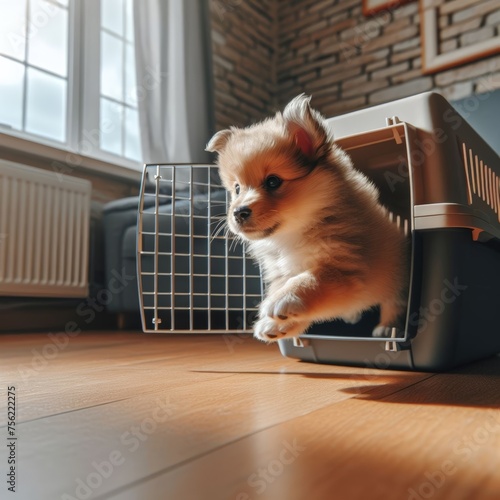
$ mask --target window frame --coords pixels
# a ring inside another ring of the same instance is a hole
[[[129,170],[142,171],[142,163],[101,150],[99,134],[100,114],[100,0],[69,0],[68,5],[68,60],[66,122],[66,142],[61,142],[25,131],[0,126],[0,144],[23,153],[28,149],[36,156],[46,158],[49,151],[58,151],[66,154],[56,154],[57,157],[75,155],[81,158],[77,165],[67,161],[69,169],[77,168],[81,165],[93,165],[92,170],[97,169],[102,173],[101,167],[107,169],[107,165],[113,165]],[[117,171],[113,168],[112,173],[116,175]]]

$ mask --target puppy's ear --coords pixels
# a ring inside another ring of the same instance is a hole
[[[221,153],[225,147],[229,139],[233,133],[233,129],[226,129],[218,132],[211,138],[207,145],[205,150],[209,152],[214,152]]]
[[[325,128],[323,117],[316,111],[311,109],[310,104],[311,97],[301,94],[293,99],[285,108],[283,112],[283,117],[287,130],[292,136],[297,146],[306,157],[314,157],[328,139],[329,135]]]

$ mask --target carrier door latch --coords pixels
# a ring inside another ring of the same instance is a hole
[[[387,341],[385,344],[385,351],[390,352],[396,352],[400,350],[397,342],[391,341]]]
[[[294,337],[293,340],[293,346],[302,348],[311,346],[310,345],[310,341],[307,339],[306,339],[299,337]]]
[[[395,142],[399,145],[400,144],[402,144],[403,140],[399,133],[398,128],[394,126],[402,123],[400,119],[396,116],[392,116],[394,117],[386,117],[386,126],[389,127],[394,127],[392,130]]]
[[[400,119],[396,116],[391,116],[393,117],[386,117],[386,126],[393,126],[402,123]]]
[[[397,352],[408,348],[408,344],[405,342],[398,342],[394,340],[389,340],[385,342],[385,351],[390,352]],[[391,339],[393,339],[397,338],[398,331],[397,328],[393,327],[391,331]]]

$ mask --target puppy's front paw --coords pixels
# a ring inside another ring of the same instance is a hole
[[[306,322],[285,323],[276,321],[275,319],[268,317],[264,317],[255,323],[254,328],[254,337],[265,342],[276,342],[276,341],[286,337],[294,337],[303,333],[310,324]]]
[[[261,304],[260,311],[260,315],[262,318],[269,317],[278,320],[284,321],[297,320],[304,312],[305,306],[302,300],[296,295],[292,293],[287,293],[277,297],[272,296],[268,298]]]
[[[267,342],[273,342],[278,340],[286,334],[285,325],[281,323],[276,322],[273,318],[266,316],[257,321],[254,326],[254,336],[258,339]]]

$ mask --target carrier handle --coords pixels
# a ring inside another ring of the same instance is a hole
[[[499,221],[492,221],[489,215],[481,211],[465,205],[454,203],[436,203],[432,204],[423,204],[414,206],[414,229],[418,231],[455,228],[467,228],[472,230],[473,240],[484,242],[495,238],[500,239]]]

